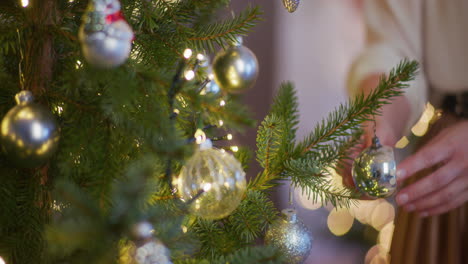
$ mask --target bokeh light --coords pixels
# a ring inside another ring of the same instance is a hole
[[[354,217],[350,214],[348,210],[344,209],[339,209],[337,210],[332,210],[328,216],[327,220],[327,224],[329,229],[333,234],[337,236],[341,236],[345,234],[350,230],[352,226],[354,221]]]

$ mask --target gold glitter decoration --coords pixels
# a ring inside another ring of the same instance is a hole
[[[284,0],[282,1],[284,6],[287,10],[288,12],[293,13],[298,8],[300,1],[301,0]]]

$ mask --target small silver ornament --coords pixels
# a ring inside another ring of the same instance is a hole
[[[300,3],[300,0],[284,0],[282,1],[284,6],[288,12],[293,13],[298,7]]]
[[[120,2],[117,0],[90,0],[87,10],[83,17],[83,23],[79,30],[79,39],[82,45],[82,49],[84,56],[89,63],[100,68],[111,68],[116,67],[124,63],[129,56],[134,35],[132,29],[122,16]]]
[[[17,104],[6,114],[1,123],[1,132],[0,132],[2,148],[7,158],[13,162],[19,167],[30,168],[36,167],[45,163],[55,152],[57,148],[59,139],[59,128],[54,116],[49,110],[40,105],[33,102],[33,97],[31,91],[20,91],[15,97]]]
[[[395,192],[397,187],[396,178],[396,164],[394,156],[393,148],[381,145],[378,138],[374,137],[372,145],[368,148],[367,148],[354,160],[352,168],[352,174],[355,185],[361,193],[373,199],[389,197]]]
[[[165,247],[163,243],[153,237],[153,226],[148,222],[144,221],[136,224],[132,227],[131,234],[135,243],[135,247],[132,251],[133,259],[135,264],[172,264],[170,258],[170,254],[169,250]]]
[[[233,45],[227,49],[218,53],[215,57],[213,63],[213,71],[216,83],[225,91],[232,93],[239,93],[254,86],[255,83],[258,76],[258,62],[254,53],[246,47],[242,45],[242,40],[238,37],[238,41]]]
[[[285,254],[286,258],[290,264],[297,264],[304,263],[310,252],[312,245],[313,238],[310,232],[302,222],[298,219],[296,210],[290,208],[282,210],[282,218],[274,222],[270,227],[266,233],[265,240],[266,244],[272,245],[278,248]]]

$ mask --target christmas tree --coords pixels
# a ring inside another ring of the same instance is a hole
[[[297,100],[292,83],[286,82],[281,86],[268,114],[258,128],[256,158],[263,170],[247,182],[243,170],[254,155],[247,149],[222,147],[221,141],[230,139],[232,133],[253,124],[246,107],[239,102],[237,93],[252,85],[255,80],[256,63],[254,55],[237,38],[246,35],[261,18],[261,8],[250,6],[240,13],[224,17],[218,11],[229,10],[229,0],[178,1],[160,0],[60,0],[7,0],[0,3],[0,95],[2,116],[1,135],[3,153],[0,157],[1,184],[0,189],[0,256],[8,263],[287,263],[287,252],[277,250],[278,245],[263,245],[264,234],[278,219],[279,211],[270,200],[269,192],[284,180],[291,180],[293,186],[302,187],[311,197],[336,206],[345,206],[358,197],[352,190],[332,188],[326,176],[359,140],[361,123],[370,120],[390,98],[401,94],[406,82],[412,79],[417,69],[417,62],[403,62],[384,78],[375,90],[338,107],[304,139],[296,140],[295,134],[298,123]],[[228,54],[245,54],[235,60],[251,67],[250,72],[234,66]],[[212,64],[206,57],[210,54],[217,54]],[[30,127],[33,135],[27,136]]]

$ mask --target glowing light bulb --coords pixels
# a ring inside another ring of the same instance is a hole
[[[231,149],[233,152],[238,152],[239,149],[238,146],[232,146]]]
[[[220,106],[225,106],[226,102],[223,100],[220,101]]]
[[[224,124],[223,120],[219,120],[219,125],[220,127],[224,125]]]
[[[197,59],[201,61],[205,59],[205,56],[202,54],[197,54]]]
[[[206,141],[206,135],[201,129],[197,129],[197,131],[196,131],[194,136],[197,144],[200,144]]]
[[[27,7],[29,4],[29,0],[21,0],[21,4],[23,7]],[[0,262],[0,264],[4,264],[2,263]]]
[[[228,139],[226,140],[232,140],[233,139],[233,135],[231,134],[227,134],[226,138]]]
[[[192,50],[190,49],[185,49],[183,55],[186,59],[189,59],[192,55]]]
[[[206,192],[210,190],[212,188],[212,184],[210,183],[205,183],[203,186],[203,190]]]
[[[187,71],[186,71],[184,75],[185,79],[189,81],[193,79],[195,76],[195,74],[193,70],[189,70]]]

